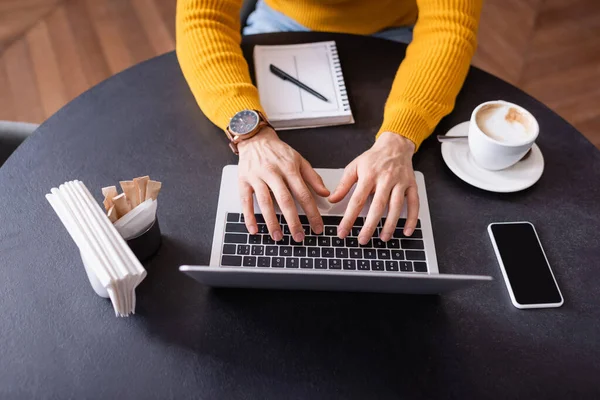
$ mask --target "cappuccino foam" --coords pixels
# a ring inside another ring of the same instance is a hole
[[[481,108],[476,115],[476,122],[479,128],[488,136],[495,140],[506,143],[517,142],[521,142],[531,137],[533,132],[531,117],[513,106],[508,104],[490,104]]]

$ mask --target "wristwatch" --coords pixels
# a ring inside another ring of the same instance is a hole
[[[230,120],[229,126],[227,127],[225,131],[230,141],[229,146],[236,155],[240,154],[237,146],[241,141],[249,139],[256,135],[263,127],[267,126],[272,127],[264,115],[259,110],[243,110],[236,113]]]

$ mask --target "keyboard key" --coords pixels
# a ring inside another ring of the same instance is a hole
[[[304,234],[306,235],[310,235],[311,233],[310,226],[308,225],[302,225],[303,231],[304,229]]]
[[[317,237],[313,236],[305,236],[304,243],[305,246],[316,246],[317,244]]]
[[[373,246],[372,240],[370,239],[367,243],[363,245],[361,244],[359,244],[360,247],[365,248],[372,248]]]
[[[364,218],[362,217],[357,217],[356,221],[352,224],[354,225],[352,226],[361,227],[364,225]]]
[[[288,235],[292,234],[291,233],[290,229],[288,225],[284,225],[283,228],[283,234]]]
[[[427,264],[424,262],[414,262],[413,264],[415,273],[416,272],[428,272]]]
[[[327,260],[322,258],[317,258],[319,259],[315,259],[314,262],[315,269],[327,269]]]
[[[240,214],[240,222],[244,223],[245,222],[245,218],[243,214]]]
[[[290,245],[296,246],[300,246],[304,243],[300,242],[295,241],[291,236],[290,239]]]
[[[263,223],[264,225],[265,221],[264,216],[261,214],[255,214],[255,218],[257,223]]]
[[[378,238],[374,238],[373,240],[372,238],[373,243],[373,247],[376,248],[386,248],[386,243],[382,241],[382,240]]]
[[[404,251],[402,250],[393,250],[391,251],[392,259],[397,260],[404,260]]]
[[[363,227],[353,227],[351,230],[351,231],[350,235],[354,237],[358,237],[362,228]]]
[[[345,243],[344,239],[341,239],[337,237],[333,237],[331,238],[332,246],[339,247],[344,247],[344,243]]]
[[[400,270],[404,272],[412,272],[412,263],[408,261],[400,261]]]
[[[273,257],[272,260],[272,267],[279,268],[283,268],[285,264],[285,258],[281,257]]]
[[[256,257],[252,256],[247,256],[243,257],[243,266],[246,267],[255,267],[257,262]]]
[[[271,245],[275,244],[275,241],[269,236],[271,235],[263,235],[262,238],[262,243],[266,245]]]
[[[345,239],[345,243],[346,247],[358,247],[358,238],[348,237]]]
[[[366,259],[375,259],[377,258],[376,254],[376,250],[372,249],[364,249],[363,251],[365,260]]]
[[[376,260],[372,260],[371,263],[371,270],[376,271],[383,271],[384,269],[384,261]]]
[[[292,247],[290,246],[280,246],[279,249],[279,256],[287,257],[291,257],[292,255]]]
[[[235,254],[236,252],[236,245],[232,244],[224,244],[223,249],[223,254]]]
[[[317,247],[309,247],[308,250],[308,256],[316,258],[321,256],[321,249]]]
[[[255,256],[262,256],[264,253],[265,248],[261,245],[253,245],[252,248],[251,254]]]
[[[257,260],[257,266],[260,267],[270,267],[270,263],[271,259],[268,257],[258,257]]]
[[[285,267],[288,268],[299,268],[299,259],[297,258],[287,258]]]
[[[329,269],[341,269],[341,260],[337,259],[329,259],[328,265],[329,263]]]
[[[318,237],[318,246],[323,247],[327,247],[331,246],[331,242],[329,237]]]
[[[406,253],[406,256],[407,260],[413,260],[422,261],[426,260],[425,253],[426,252],[420,251],[407,250],[405,253]]]
[[[276,242],[276,244],[281,246],[282,245],[289,245],[290,241],[290,236],[288,236],[284,235],[281,241]]]
[[[240,256],[227,255],[223,255],[221,261],[221,265],[224,266],[241,266],[242,264],[242,257]]]
[[[393,235],[394,238],[403,239],[401,238],[406,238],[406,237],[403,232],[403,228],[396,228]]]
[[[309,225],[309,221],[307,216],[305,215],[299,215],[299,219],[301,224],[304,225]]]
[[[341,222],[343,217],[335,216],[322,216],[323,221],[324,225],[329,225],[337,227]]]
[[[391,258],[390,251],[391,250],[377,250],[377,258],[380,259],[384,260],[388,260]]]
[[[401,245],[403,249],[424,249],[424,244],[422,240],[401,239]]]
[[[240,255],[249,255],[250,253],[250,246],[248,245],[239,245],[237,249],[237,254]]]
[[[258,233],[263,234],[267,234],[269,233],[268,228],[266,224],[260,224],[260,223],[257,225],[258,229]]]
[[[293,251],[295,257],[306,257],[307,250],[306,247],[294,247]]]
[[[409,237],[415,239],[419,239],[423,238],[423,235],[421,230],[419,229],[415,229],[415,230],[411,236]]]
[[[400,247],[400,241],[397,239],[390,239],[387,243],[387,248],[390,249],[399,249]]]
[[[326,236],[336,236],[337,234],[337,227],[331,226],[325,226],[325,227],[324,231]]]
[[[354,248],[350,249],[350,257],[356,259],[363,258],[363,253],[362,249],[357,249]]]
[[[228,213],[227,216],[227,222],[239,222],[240,218],[240,214],[236,213]]]
[[[248,233],[247,229],[245,224],[241,223],[226,223],[225,232],[232,233]]]
[[[356,260],[350,260],[346,259],[348,260],[343,260],[343,269],[346,270],[356,270]]]
[[[224,237],[224,243],[230,243],[243,244],[247,243],[247,238],[248,236],[249,235],[245,234],[226,233]]]
[[[321,249],[322,255],[322,257],[331,258],[333,258],[335,255],[334,249],[329,247],[325,247]]]
[[[252,244],[261,244],[261,239],[262,235],[249,235],[249,243]]]
[[[302,268],[311,269],[313,268],[313,260],[309,258],[302,258],[300,263],[300,267]]]
[[[385,267],[386,271],[399,271],[398,261],[386,261],[385,263]]]
[[[337,248],[336,251],[336,258],[349,258],[348,249],[344,248]]]
[[[277,256],[278,254],[278,247],[276,246],[267,246],[266,249],[265,254],[269,256]]]
[[[367,260],[358,260],[357,267],[358,270],[370,270],[370,262]]]

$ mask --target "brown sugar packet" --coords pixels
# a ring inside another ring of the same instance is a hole
[[[110,186],[102,188],[102,194],[103,194],[105,198],[103,202],[104,205],[106,210],[108,211],[113,204],[112,199],[113,198],[118,195],[118,194],[117,190],[115,186]]]
[[[127,201],[125,193],[122,193],[112,199],[115,209],[119,218],[123,216],[128,213],[131,209],[130,205]]]
[[[117,211],[116,210],[114,205],[112,205],[109,209],[107,213],[107,215],[109,219],[112,223],[116,222],[118,219]]]
[[[146,200],[146,192],[147,184],[149,180],[149,176],[144,176],[142,177],[134,178],[133,181],[138,193],[139,204],[140,203]]]
[[[124,193],[131,206],[131,208],[135,208],[140,202],[138,192],[133,181],[121,181],[119,182]],[[118,213],[122,216],[122,214]]]
[[[159,193],[161,189],[162,183],[158,181],[149,180],[147,183],[145,200],[151,199],[156,200]]]

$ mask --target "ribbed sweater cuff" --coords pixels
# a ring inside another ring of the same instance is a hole
[[[382,124],[376,136],[377,139],[382,133],[387,131],[395,133],[405,137],[410,140],[415,144],[415,153],[423,142],[433,130],[428,125],[423,117],[417,112],[410,108],[406,107],[396,108],[395,106],[393,111],[387,110]]]

